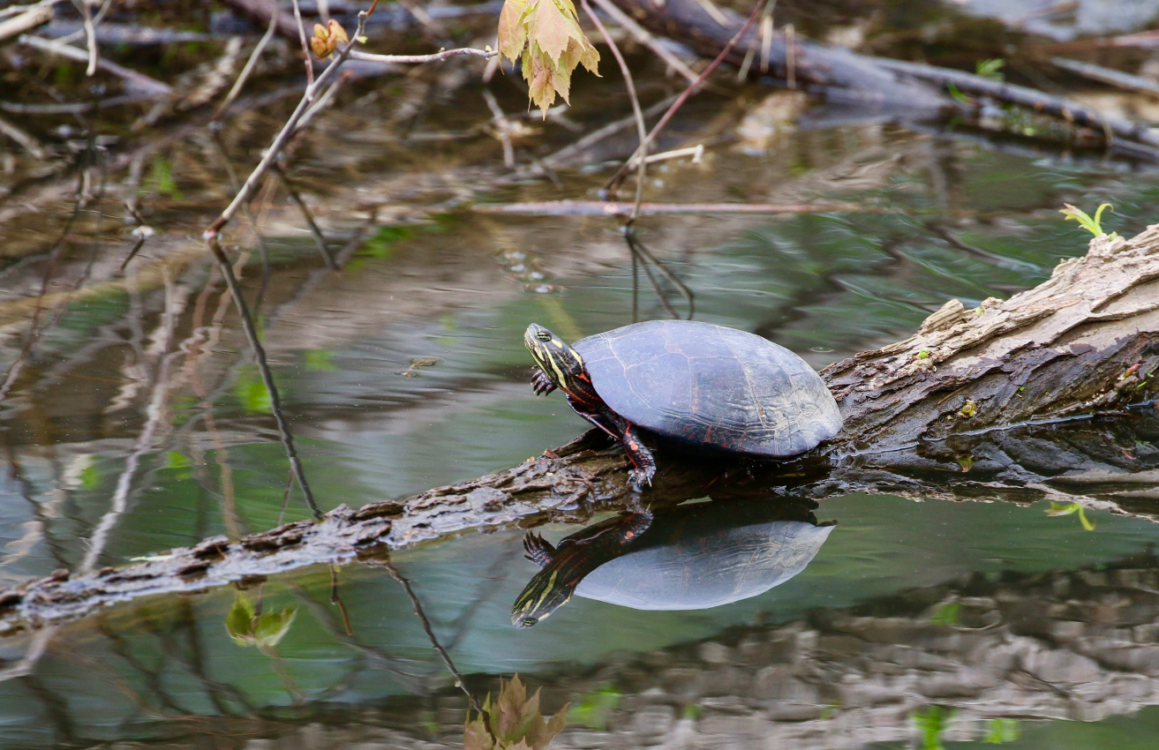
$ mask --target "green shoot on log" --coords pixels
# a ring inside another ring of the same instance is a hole
[[[1070,204],[1064,204],[1065,208],[1059,211],[1065,215],[1064,220],[1072,219],[1077,221],[1081,226],[1090,232],[1096,237],[1106,234],[1101,227],[1101,216],[1104,210],[1108,208],[1114,211],[1113,205],[1107,203],[1102,203],[1099,206],[1093,218],[1084,211]],[[1111,237],[1118,236],[1114,233],[1111,233]]]
[[[1051,501],[1051,507],[1046,510],[1047,515],[1054,517],[1069,515],[1076,513],[1078,514],[1080,522],[1085,530],[1090,531],[1095,531],[1096,525],[1086,517],[1084,506],[1079,503],[1062,504]]]
[[[976,62],[976,74],[981,77],[996,81],[1004,81],[1004,75],[1001,71],[1005,64],[1004,59],[987,59]]]

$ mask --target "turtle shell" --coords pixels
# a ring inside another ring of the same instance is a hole
[[[653,321],[629,325],[579,340],[573,346],[583,359],[595,389],[610,409],[629,421],[661,435],[738,452],[771,456],[790,456],[807,450],[838,433],[843,423],[836,401],[819,375],[794,352],[754,334],[702,322],[686,321]]]

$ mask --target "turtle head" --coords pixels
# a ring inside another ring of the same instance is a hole
[[[559,581],[559,566],[549,566],[532,578],[517,599],[512,609],[511,623],[518,628],[529,628],[546,618],[561,606],[569,601],[576,586]]]
[[[584,390],[581,381],[589,382],[583,360],[575,350],[546,328],[533,323],[525,331],[524,342],[536,363],[555,386],[570,394],[574,395]]]

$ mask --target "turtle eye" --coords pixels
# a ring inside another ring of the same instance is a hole
[[[527,628],[534,626],[538,622],[536,618],[529,617],[522,620],[522,626]]]
[[[536,335],[539,340],[545,342],[551,341],[552,337],[550,333],[544,330],[540,330]]]

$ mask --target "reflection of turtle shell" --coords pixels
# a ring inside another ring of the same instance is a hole
[[[833,528],[795,520],[775,520],[698,534],[694,530],[673,543],[647,545],[610,560],[586,575],[575,590],[579,596],[641,610],[684,610],[712,608],[758,595],[799,574],[815,556]]]

